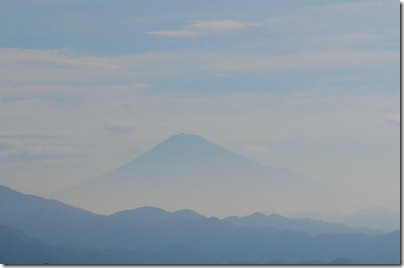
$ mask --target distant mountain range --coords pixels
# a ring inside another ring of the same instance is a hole
[[[311,235],[315,235],[323,233],[354,233],[375,234],[379,234],[382,232],[377,230],[363,227],[348,227],[340,223],[331,223],[319,220],[313,220],[308,218],[302,219],[294,219],[288,218],[278,214],[265,215],[261,213],[255,213],[249,216],[241,217],[235,216],[227,217],[223,220],[237,226],[260,227],[266,227],[275,228],[279,230],[283,230],[300,231]]]
[[[331,196],[332,191],[321,184],[299,175],[286,168],[272,168],[262,165],[217,145],[197,135],[180,134],[171,137],[160,143],[144,154],[124,165],[108,173],[55,195],[57,199],[74,205],[79,202],[82,207],[102,213],[111,213],[119,210],[146,205],[174,209],[183,207],[184,202],[193,209],[218,216],[225,206],[230,214],[242,211],[254,211],[254,209],[271,207],[275,204],[281,204],[285,209],[298,207],[304,205],[314,209],[325,204],[317,201]],[[216,205],[206,206],[207,203]]]
[[[108,216],[96,214],[55,201],[31,195],[23,194],[6,187],[0,186],[0,262],[10,264],[28,264],[43,263],[66,264],[140,264],[148,263],[157,264],[237,264],[292,263],[342,263],[383,264],[400,262],[400,231],[381,234],[370,234],[373,230],[352,228],[309,220],[296,220],[277,215],[252,214],[246,217],[229,217],[222,220],[212,217],[206,217],[190,210],[182,210],[171,212],[152,207],[145,207],[118,212]]]
[[[398,229],[400,228],[400,212],[395,211],[382,207],[371,207],[354,212],[346,215],[332,214],[327,214],[315,212],[305,212],[297,213],[292,216],[295,218],[308,218],[327,221],[332,222],[338,222],[350,227],[358,227],[365,226],[370,228],[379,229],[386,232]]]

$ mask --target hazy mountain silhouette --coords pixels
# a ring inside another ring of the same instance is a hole
[[[162,175],[169,178],[179,178],[188,180],[194,176],[199,175],[209,181],[212,176],[216,178],[223,177],[227,179],[242,176],[251,176],[264,177],[268,179],[281,181],[283,179],[294,180],[306,180],[286,169],[279,169],[269,168],[254,162],[238,154],[214,144],[198,135],[181,134],[170,137],[136,159],[96,180],[106,180],[110,178],[128,179],[132,180],[134,174],[139,173],[149,179],[159,180]]]
[[[354,227],[359,226],[368,226],[372,228],[379,228],[385,231],[390,231],[395,230],[400,228],[400,213],[384,208],[367,208],[369,209],[364,209],[351,214],[345,217],[341,221],[342,223],[348,226]]]
[[[32,236],[38,237],[50,243],[56,243],[69,242],[70,237],[73,241],[76,235],[80,233],[83,239],[87,239],[87,234],[91,233],[90,229],[96,227],[102,218],[107,217],[102,215],[98,215],[88,211],[67,205],[61,202],[27,194],[20,193],[4,186],[0,186],[0,224],[12,226],[19,229]]]
[[[356,229],[347,229],[347,233],[324,233],[317,235],[311,235],[300,231],[280,230],[279,226],[265,227],[241,226],[213,217],[206,217],[190,210],[182,210],[170,212],[158,208],[146,207],[115,213],[109,216],[100,215],[66,205],[60,202],[17,192],[6,187],[0,187],[0,225],[7,225],[11,227],[0,228],[0,252],[5,248],[0,255],[0,259],[7,263],[25,263],[108,264],[162,263],[173,264],[221,264],[238,263],[253,264],[279,262],[284,263],[327,263],[334,260],[364,263],[398,263],[400,255],[400,231],[372,236],[351,232]],[[283,222],[300,230],[308,229],[302,222],[276,215],[277,222]],[[252,219],[263,215],[253,214]],[[24,234],[14,228],[21,230]]]
[[[349,227],[364,227],[381,230],[385,232],[388,232],[396,230],[400,228],[400,213],[396,211],[382,207],[372,207],[363,209],[353,213],[343,215],[341,214],[327,214],[316,212],[304,212],[296,213],[292,216],[295,218],[309,218],[315,220],[323,220],[328,222],[339,223]]]
[[[162,209],[158,208],[150,207],[144,207],[140,208],[137,208],[137,209],[121,211],[110,215],[111,218],[113,218],[118,221],[135,222],[146,224],[148,224],[156,222],[167,219],[171,217],[171,213]]]
[[[68,205],[56,200],[48,199],[33,195],[21,193],[10,188],[5,186],[0,185],[0,215],[6,215],[8,219],[14,217],[18,217],[34,215],[41,211],[45,211],[50,214],[55,213],[64,215],[65,217],[69,217],[73,218],[78,217],[85,215],[95,215],[95,214],[85,210]]]
[[[204,259],[191,251],[179,246],[174,246],[170,247],[165,250],[151,253],[129,249],[119,248],[100,249],[88,248],[79,248],[71,246],[59,246],[51,245],[37,238],[27,235],[21,231],[10,226],[0,225],[0,263],[5,264],[15,264],[19,265],[30,264],[107,264],[182,264],[197,264],[203,262]]]
[[[40,240],[35,238],[29,237],[22,232],[14,228],[8,226],[0,225],[0,263],[5,264],[43,264],[49,262],[53,260],[53,254],[51,247],[44,242]]]
[[[160,143],[147,152],[130,162],[104,175],[67,190],[56,196],[61,200],[73,204],[80,202],[82,206],[97,212],[110,213],[118,210],[147,205],[174,209],[183,207],[184,203],[188,204],[189,208],[201,211],[206,211],[206,202],[217,204],[210,206],[209,213],[217,215],[222,206],[254,210],[257,206],[271,202],[283,202],[284,206],[294,207],[294,202],[301,204],[303,200],[296,200],[296,196],[305,195],[304,202],[310,206],[319,204],[318,198],[330,193],[323,186],[297,174],[285,168],[272,168],[262,165],[217,145],[197,135],[180,134],[171,137]],[[256,192],[256,199],[242,199],[242,192]]]
[[[119,221],[134,222],[146,224],[154,223],[160,221],[169,219],[173,217],[175,218],[190,219],[200,219],[207,218],[191,210],[184,209],[173,212],[169,212],[159,208],[151,207],[142,207],[131,210],[127,210],[118,212],[111,215],[109,217]]]
[[[242,217],[235,216],[227,217],[224,220],[237,226],[260,227],[269,227],[281,230],[301,231],[302,232],[313,235],[324,233],[355,233],[374,234],[378,234],[382,231],[374,229],[359,227],[354,228],[350,228],[342,224],[334,223],[329,223],[324,221],[318,220],[313,220],[308,218],[304,219],[293,219],[277,214],[266,215],[261,213],[256,212],[248,216]]]
[[[53,246],[37,238],[28,236],[19,230],[5,225],[0,225],[0,263],[21,265],[28,264],[215,264],[224,263],[243,264],[243,262],[234,263],[234,258],[227,258],[231,261],[227,262],[225,258],[216,261],[210,256],[205,256],[181,246],[171,246],[164,250],[155,252],[146,252],[130,249],[117,248],[111,249],[97,249],[83,248],[79,249],[72,247]],[[357,262],[347,257],[340,257],[328,263],[335,264],[354,264]],[[262,262],[268,264],[294,264],[294,262],[286,259],[276,259]],[[325,264],[328,262],[313,259],[296,262],[299,264]],[[245,264],[251,264],[251,261],[246,261]],[[255,263],[260,264],[256,261]]]
[[[182,242],[184,237],[175,241],[176,245],[170,244],[163,250],[140,250],[124,247],[90,248],[82,248],[71,245],[66,246],[50,245],[36,238],[26,235],[20,231],[7,226],[0,226],[0,262],[7,264],[145,264],[324,264],[328,263],[337,264],[400,264],[400,238],[399,231],[383,235],[369,237],[364,235],[348,234],[336,234],[313,236],[313,237],[300,233],[283,232],[279,233],[269,233],[261,231],[258,233],[244,230],[240,233],[228,232],[213,232],[217,239],[210,235],[207,237],[202,235],[198,237],[192,236],[193,243]],[[188,231],[183,232],[188,235]]]
[[[71,244],[85,246],[97,246],[104,243],[118,245],[120,237],[125,237],[125,233],[130,231],[137,225],[144,225],[171,218],[182,219],[186,219],[205,218],[195,212],[188,210],[177,211],[171,213],[162,209],[146,207],[125,211],[119,212],[109,216],[97,214],[65,204],[61,202],[27,194],[20,193],[4,186],[0,186],[0,224],[12,226],[23,231],[28,235],[40,238],[51,244]],[[105,237],[98,234],[106,232]]]

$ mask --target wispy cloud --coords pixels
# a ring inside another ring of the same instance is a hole
[[[193,31],[175,30],[173,31],[151,31],[147,32],[147,34],[152,35],[167,37],[181,38],[188,37],[192,37],[200,35],[202,33],[200,33]]]
[[[24,63],[30,66],[41,65],[41,63],[45,62],[49,64],[53,63],[55,68],[59,66],[56,64],[69,65],[76,67],[79,66],[91,66],[110,70],[119,68],[104,58],[100,57],[94,57],[81,55],[69,50],[65,49],[46,50],[32,49],[20,49],[0,48],[0,59],[2,63],[8,63],[16,61],[24,61]]]
[[[11,139],[0,139],[0,151],[8,151],[13,149],[19,146],[21,144],[15,140]]]
[[[374,48],[375,44],[390,44],[395,42],[398,46],[399,41],[398,37],[399,33],[396,25],[399,25],[399,8],[398,3],[388,2],[381,0],[370,0],[368,1],[330,1],[315,5],[309,5],[291,10],[288,15],[278,14],[274,14],[267,17],[263,22],[269,31],[287,35],[279,38],[280,41],[284,40],[288,40],[288,44],[293,43],[299,44],[300,47],[315,50],[327,47],[343,47],[361,44],[362,48],[370,47]]]
[[[63,134],[62,133],[58,134],[49,134],[30,132],[17,132],[19,133],[4,134],[4,133],[0,135],[0,138],[5,139],[57,139],[61,138]]]
[[[91,57],[92,61],[106,63],[117,68],[108,71],[97,65],[55,68],[53,57],[60,58],[59,54],[52,51],[27,51],[20,49],[17,57],[9,57],[6,49],[0,50],[0,83],[4,84],[0,92],[0,97],[19,97],[18,91],[26,97],[39,94],[56,92],[67,96],[87,94],[91,92],[102,97],[124,94],[131,94],[136,91],[148,88],[148,79],[157,78],[197,75],[210,75],[220,73],[232,74],[234,72],[256,72],[286,70],[316,70],[348,68],[352,70],[385,70],[399,68],[399,52],[388,50],[371,50],[351,48],[331,48],[320,51],[307,51],[282,55],[261,54],[261,55],[237,53],[219,53],[196,51],[153,52],[115,56]],[[74,55],[63,54],[63,62],[81,62],[77,57],[87,57]],[[35,68],[27,63],[32,58],[40,58],[44,56]],[[93,85],[85,83],[99,81]]]
[[[112,135],[116,135],[129,134],[133,133],[134,129],[133,124],[128,122],[117,122],[113,123],[105,124],[104,129],[107,131]]]
[[[76,83],[82,81],[87,81],[98,80],[106,74],[110,78],[112,74],[116,76],[123,71],[119,69],[119,66],[110,61],[110,58],[102,57],[97,57],[80,55],[67,50],[50,50],[28,49],[20,49],[0,48],[0,83],[8,84],[12,84],[17,81],[21,84],[28,82],[34,83],[71,82]]]
[[[395,125],[399,126],[400,124],[401,119],[400,118],[400,114],[389,114],[385,120],[386,123],[388,124]]]
[[[379,39],[383,38],[383,36],[374,34],[354,33],[347,33],[343,34],[327,34],[313,38],[309,39],[309,42],[313,45],[325,47],[324,46],[332,47],[330,46],[336,47],[340,47],[345,45],[360,44],[371,42],[373,42]]]
[[[160,31],[149,31],[145,33],[152,35],[178,38],[193,37],[211,33],[216,33],[230,31],[239,30],[244,29],[250,26],[257,25],[259,24],[255,23],[249,23],[244,21],[238,20],[200,20],[196,21],[193,21],[179,29],[174,30]]]
[[[384,0],[371,0],[369,1],[353,1],[344,3],[332,2],[322,5],[308,8],[307,10],[314,12],[332,13],[337,12],[345,13],[360,12],[366,11],[367,12],[372,12],[370,11],[378,12],[381,10],[388,10],[389,7]]]
[[[206,32],[220,32],[232,30],[237,30],[246,28],[252,24],[243,21],[237,20],[208,20],[206,21],[195,21],[188,25],[186,28],[199,31]]]
[[[293,15],[278,15],[276,16],[270,17],[264,20],[264,25],[269,26],[278,26],[287,24],[299,22],[297,21],[303,18],[301,16]]]
[[[39,162],[58,162],[61,160],[72,158],[76,158],[81,156],[79,149],[72,148],[60,146],[61,147],[47,146],[35,146],[31,147],[27,147],[20,150],[18,152],[14,152],[3,157],[2,161],[7,164],[17,164]]]

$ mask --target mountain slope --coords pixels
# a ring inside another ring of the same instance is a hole
[[[145,224],[149,224],[164,220],[166,220],[174,217],[177,218],[192,220],[204,219],[205,217],[191,210],[186,209],[178,210],[174,212],[169,212],[159,208],[151,207],[143,207],[139,208],[117,212],[109,216],[109,218],[118,221],[133,222]]]
[[[0,263],[12,265],[55,264],[116,264],[177,264],[195,264],[203,262],[203,258],[191,251],[178,246],[174,247],[170,247],[163,251],[155,252],[151,253],[127,249],[117,248],[104,249],[82,248],[78,248],[71,246],[54,246],[34,237],[28,235],[12,227],[0,225]]]
[[[167,139],[134,160],[104,175],[67,190],[57,195],[58,199],[73,204],[80,200],[81,205],[94,211],[105,213],[142,206],[149,206],[162,207],[170,210],[181,209],[186,202],[188,208],[219,216],[226,206],[228,213],[233,214],[240,213],[240,209],[246,211],[255,211],[275,202],[283,202],[291,208],[296,207],[293,198],[297,195],[305,195],[304,199],[310,207],[322,205],[316,200],[321,196],[325,197],[329,192],[321,185],[284,168],[269,168],[219,146],[197,135],[178,134]],[[243,193],[250,195],[251,191],[256,193],[254,199],[243,198]],[[234,211],[228,210],[235,207]],[[301,205],[301,201],[295,201]]]
[[[0,225],[0,263],[5,264],[43,264],[51,262],[53,260],[51,247],[42,241],[41,240],[26,236],[24,233],[14,228],[4,225]]]
[[[169,180],[179,182],[194,180],[193,178],[203,178],[206,184],[214,179],[229,180],[229,182],[233,182],[240,178],[247,178],[252,176],[258,178],[281,182],[285,180],[307,181],[309,180],[294,173],[287,169],[275,168],[270,168],[254,162],[240,155],[214,144],[203,138],[196,135],[179,134],[170,137],[139,157],[120,167],[104,175],[94,179],[85,184],[86,186],[97,183],[109,183],[113,184],[145,180],[154,181]]]
[[[95,215],[88,211],[71,206],[65,204],[59,201],[55,200],[48,199],[33,195],[26,194],[15,191],[8,187],[0,185],[0,214],[5,215],[9,218],[14,216],[18,217],[22,215],[25,215],[44,210],[51,212],[60,213],[68,217],[74,217],[84,215]]]
[[[12,226],[24,231],[26,234],[38,237],[51,243],[69,242],[69,238],[72,238],[78,234],[81,234],[82,239],[91,238],[86,236],[91,233],[88,229],[97,227],[105,216],[99,215],[85,210],[70,206],[58,201],[43,198],[37,196],[20,193],[4,186],[0,186],[0,224]]]

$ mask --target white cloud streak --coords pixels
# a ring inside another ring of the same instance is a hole
[[[0,137],[0,152],[9,151],[14,149],[21,145],[17,140],[13,139],[1,139]]]
[[[115,123],[110,123],[105,125],[104,128],[107,131],[112,135],[116,135],[131,134],[134,132],[134,128],[133,123],[127,122],[113,122]]]
[[[87,81],[102,78],[104,74],[110,76],[118,75],[122,70],[108,58],[102,57],[95,57],[79,55],[66,50],[49,50],[27,49],[20,49],[0,48],[0,82],[17,82],[20,84],[26,82],[45,82],[75,81],[73,82]]]
[[[230,75],[234,72],[264,72],[282,70],[337,70],[341,68],[349,68],[353,70],[378,70],[385,71],[389,68],[393,70],[399,68],[399,52],[382,50],[377,51],[360,49],[332,49],[320,51],[311,51],[280,56],[276,55],[263,55],[228,53],[211,53],[192,51],[170,52],[163,53],[159,52],[105,57],[89,57],[55,51],[48,51],[17,49],[0,49],[0,83],[2,87],[0,91],[0,98],[9,96],[16,97],[22,94],[35,95],[56,93],[68,96],[75,96],[85,94],[90,91],[95,92],[101,97],[116,96],[120,92],[129,95],[139,90],[147,89],[149,85],[143,81],[153,78],[211,75],[219,73],[225,73]],[[94,83],[98,86],[85,85],[86,83]],[[59,62],[59,66],[55,68],[54,62]],[[73,62],[76,64],[74,68],[70,67]],[[105,66],[115,66],[111,68]]]
[[[385,118],[386,123],[390,124],[397,125],[399,126],[401,121],[400,114],[388,114],[386,120]]]
[[[197,21],[193,21],[179,29],[174,30],[160,31],[149,31],[145,34],[160,36],[165,37],[177,38],[181,38],[194,37],[214,33],[218,33],[230,31],[241,30],[251,26],[257,25],[257,23],[250,23],[238,20],[201,20]]]
[[[148,33],[146,34],[159,36],[166,37],[181,38],[192,37],[200,35],[201,33],[193,31],[175,30],[173,31],[151,31],[145,33]]]
[[[198,31],[207,32],[221,32],[234,30],[238,30],[246,28],[252,24],[243,21],[237,20],[210,20],[208,21],[195,21],[188,25],[186,28]]]

